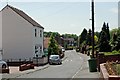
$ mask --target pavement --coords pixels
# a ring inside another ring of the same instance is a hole
[[[85,64],[80,67],[81,69],[75,74],[74,78],[88,78],[92,80],[100,80],[97,78],[100,78],[100,72],[90,72],[89,69],[88,61],[90,58],[90,57],[84,54],[80,53],[77,53],[82,57],[83,61],[83,64]]]
[[[42,76],[46,78],[43,73],[44,73],[48,76],[51,75],[52,77],[52,74],[48,74],[48,75],[46,74],[52,70],[53,72],[56,67],[56,70],[61,68],[62,70],[65,69],[67,69],[63,72],[67,74],[64,74],[63,73],[59,71],[59,75],[57,72],[55,77],[61,78],[65,78],[64,77],[65,76],[66,79],[66,77],[70,77],[71,79],[72,80],[78,78],[85,79],[90,80],[88,79],[95,80],[99,80],[98,78],[100,77],[100,73],[98,72],[89,72],[88,59],[90,59],[89,56],[86,55],[81,53],[77,53],[78,56],[80,56],[80,59],[79,60],[81,60],[80,63],[72,64],[75,63],[77,60],[79,62],[78,59],[75,59],[75,61],[75,62],[73,62],[74,61],[74,58],[73,60],[73,61],[71,60],[72,56],[70,54],[71,58],[69,60],[68,58],[69,56],[64,57],[63,59],[64,63],[62,65],[64,66],[54,66],[54,65],[52,66],[48,64],[43,66],[35,67],[35,69],[32,69],[24,71],[19,71],[19,68],[17,67],[10,67],[10,74],[3,74],[2,77],[7,79],[3,79],[3,80],[7,80],[9,78],[22,78],[20,77],[25,78],[23,77],[27,78],[29,76],[30,79],[32,76],[36,76],[42,78],[38,75],[35,74],[40,74]],[[73,70],[72,72],[67,71],[71,69],[74,69]],[[75,70],[76,67],[73,65],[77,65],[77,67],[78,69]],[[68,69],[68,65],[72,67],[69,69]],[[70,72],[72,76],[71,78],[70,74],[69,76]],[[79,64],[81,66],[78,68]],[[75,51],[70,52],[72,53]],[[73,72],[75,72],[74,73],[74,74],[72,73]],[[67,75],[68,76],[66,76],[64,75]],[[72,65],[74,66],[71,66]],[[35,75],[32,75],[33,74]]]

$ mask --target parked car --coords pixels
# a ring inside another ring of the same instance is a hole
[[[2,60],[0,60],[0,68],[7,68],[8,67],[6,62]]]
[[[59,55],[50,55],[49,60],[49,64],[62,64],[62,60],[61,60]]]
[[[65,50],[66,49],[62,48],[62,52],[65,52]]]

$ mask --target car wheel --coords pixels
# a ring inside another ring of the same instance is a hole
[[[62,62],[59,63],[62,64]]]
[[[4,64],[3,63],[2,68],[5,68],[8,67]]]

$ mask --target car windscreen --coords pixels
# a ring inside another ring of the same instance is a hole
[[[56,56],[52,56],[51,59],[58,59],[60,57]]]

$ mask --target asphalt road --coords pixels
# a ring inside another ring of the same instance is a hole
[[[66,51],[65,53],[65,57],[67,57],[63,62],[63,64],[61,65],[51,65],[47,68],[43,70],[38,71],[28,74],[17,77],[20,78],[74,78],[76,74],[82,67],[80,66],[84,65],[84,63],[82,57],[78,56],[80,55],[78,54],[73,50],[71,51]]]
[[[17,79],[8,79],[11,80],[18,80],[18,79],[23,80],[34,80],[38,79],[38,80],[42,78],[50,79],[51,78],[58,78],[56,79],[60,78],[58,79],[63,78],[61,79],[65,78],[63,79],[67,80],[65,79],[72,80],[79,78],[79,79],[82,78],[86,78],[88,80],[87,78],[91,78],[91,80],[95,80],[92,78],[97,78],[99,77],[99,73],[98,72],[96,73],[91,73],[90,74],[88,65],[87,60],[90,58],[84,54],[78,53],[77,54],[75,50],[69,50],[71,51],[66,51],[65,53],[65,57],[66,57],[62,63],[61,65],[48,65],[50,66],[44,69],[40,70],[39,70],[29,73],[22,75],[20,75],[16,77]],[[12,75],[12,76],[16,76],[17,75]],[[10,77],[11,77],[11,75],[9,75]],[[97,80],[99,79],[94,79]],[[5,76],[4,77],[5,79]],[[13,78],[15,77],[12,77]],[[23,79],[20,79],[21,78]]]

